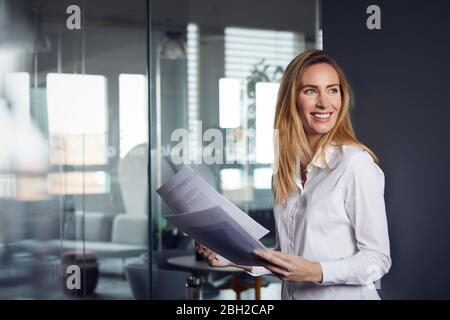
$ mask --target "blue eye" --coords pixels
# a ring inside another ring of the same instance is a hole
[[[335,94],[339,92],[340,91],[336,88],[332,88],[329,90],[331,94]]]
[[[315,93],[315,90],[313,89],[306,89],[304,92],[305,94],[310,95]]]

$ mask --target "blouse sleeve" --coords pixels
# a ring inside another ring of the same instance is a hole
[[[367,152],[356,156],[349,164],[346,175],[346,185],[344,195],[345,207],[354,230],[357,252],[351,256],[337,260],[320,262],[323,273],[322,285],[334,284],[369,285],[380,278],[389,271],[391,264],[388,230],[384,197],[384,174]]]

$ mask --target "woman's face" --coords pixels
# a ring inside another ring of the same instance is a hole
[[[319,63],[307,67],[301,78],[301,84],[297,99],[297,107],[306,135],[310,138],[314,137],[318,138],[327,133],[334,127],[341,107],[341,102],[340,83],[338,75],[334,68],[330,65],[326,63]]]

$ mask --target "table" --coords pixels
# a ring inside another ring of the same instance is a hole
[[[241,292],[249,288],[249,286],[243,283],[240,280],[238,276],[239,273],[244,273],[245,271],[240,268],[232,267],[210,267],[206,262],[202,261],[197,261],[194,255],[188,255],[186,256],[181,256],[169,258],[167,261],[168,263],[181,269],[196,273],[202,273],[207,274],[211,272],[221,272],[228,273],[232,274],[232,278],[231,283],[229,287],[235,291],[236,295],[236,300],[240,300],[241,296]],[[254,277],[254,281],[255,299],[260,301],[261,297],[261,286],[262,284],[261,277],[257,276],[259,277]]]

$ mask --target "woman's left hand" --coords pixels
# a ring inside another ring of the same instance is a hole
[[[261,258],[265,267],[277,276],[283,280],[296,281],[303,281],[322,282],[322,269],[320,263],[310,261],[296,255],[275,251],[264,251],[258,250],[254,252],[256,256]]]

